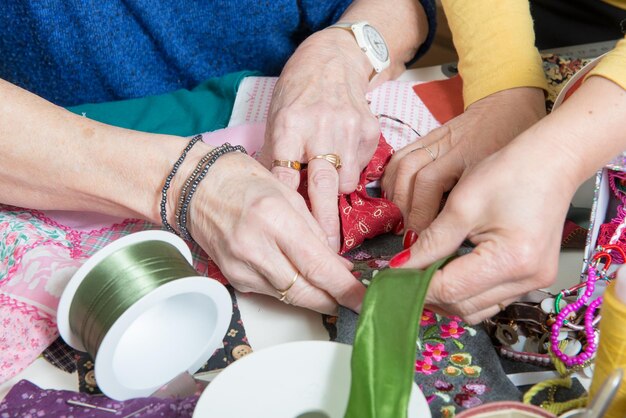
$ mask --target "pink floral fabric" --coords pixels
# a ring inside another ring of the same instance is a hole
[[[159,227],[143,221],[132,219],[120,219],[88,213],[45,212],[1,205],[0,207],[0,383],[7,381],[34,361],[46,347],[50,345],[58,335],[56,320],[56,312],[61,294],[72,275],[88,257],[108,243],[130,233]],[[194,265],[200,273],[224,280],[216,267],[197,246],[192,249],[194,257]]]

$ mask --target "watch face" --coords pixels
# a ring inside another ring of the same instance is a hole
[[[378,31],[373,27],[369,25],[365,25],[363,28],[363,33],[366,40],[372,47],[372,52],[375,54],[376,58],[383,62],[387,61],[389,54],[388,49],[386,45],[384,40]]]

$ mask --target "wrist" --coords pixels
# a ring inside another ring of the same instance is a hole
[[[311,56],[321,58],[315,62],[324,65],[338,61],[350,68],[346,75],[352,75],[365,83],[369,84],[370,76],[374,70],[373,66],[356,42],[353,34],[348,31],[337,28],[327,28],[312,35],[303,43],[303,47],[310,50]]]
[[[568,178],[578,186],[626,148],[626,140],[623,134],[624,122],[623,116],[626,112],[626,95],[620,86],[600,77],[590,77],[571,97],[535,126],[534,130],[537,141],[544,143],[546,148],[559,156],[563,176]]]
[[[70,206],[73,210],[89,210],[115,216],[139,218],[161,225],[160,210],[161,193],[166,177],[190,140],[180,137],[140,132],[98,124],[99,128],[95,136],[90,138],[89,145],[79,145],[83,148],[80,154],[86,157],[82,157],[75,170],[69,170],[67,174],[78,173],[70,183],[73,191],[71,196],[78,201]],[[94,122],[86,120],[90,125]]]
[[[186,142],[174,153],[169,152],[165,159],[165,165],[162,171],[160,186],[157,188],[156,192],[159,203],[157,207],[158,211],[158,223],[163,225],[163,207],[161,206],[163,201],[163,192],[166,187],[165,214],[167,222],[176,232],[180,232],[177,222],[177,210],[180,206],[180,199],[183,192],[189,188],[191,178],[199,163],[213,148],[199,140],[188,152],[184,159],[175,171],[167,187],[165,185],[174,170],[175,165],[182,155],[183,150],[186,145],[190,143],[188,139],[185,139]]]
[[[545,101],[545,97],[543,89],[532,87],[518,87],[499,91],[473,103],[467,109],[475,108],[487,105],[492,106],[496,106],[505,110],[508,110],[515,114],[518,118],[531,125],[539,120],[546,115]]]
[[[568,145],[568,141],[563,139],[562,132],[554,131],[548,122],[548,116],[541,122],[533,126],[514,140],[510,148],[514,156],[525,161],[530,166],[524,167],[529,172],[540,173],[541,180],[550,183],[571,197],[580,185],[591,175],[581,168],[579,156]]]

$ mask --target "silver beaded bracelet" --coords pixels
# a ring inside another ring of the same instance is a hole
[[[168,223],[167,218],[167,211],[166,207],[167,201],[167,192],[170,186],[171,181],[189,152],[192,148],[202,137],[201,135],[196,135],[191,139],[179,158],[175,163],[172,170],[167,177],[164,184],[162,190],[160,206],[160,214],[163,226],[170,232],[176,233],[173,227]]]
[[[222,156],[229,153],[238,151],[247,155],[246,149],[239,145],[235,146],[225,142],[224,144],[215,148],[201,159],[197,166],[185,183],[179,199],[179,204],[176,211],[176,219],[178,228],[182,237],[187,240],[193,240],[187,228],[188,220],[188,209],[192,198],[199,184],[204,178],[213,164]]]

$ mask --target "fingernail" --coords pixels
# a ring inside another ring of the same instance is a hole
[[[416,242],[418,238],[418,234],[414,231],[411,229],[407,229],[407,230],[404,236],[403,243],[403,248],[405,248],[406,249],[410,247]]]
[[[387,193],[384,191],[383,190],[381,196],[383,199],[387,199]]]
[[[411,253],[410,249],[405,249],[393,257],[389,262],[389,266],[392,268],[397,268],[402,266],[403,265],[410,259]]]
[[[340,239],[337,237],[329,237],[329,239],[328,239],[330,247],[336,252],[338,252],[339,251],[341,246]]]
[[[395,234],[400,234],[404,229],[404,223],[402,219],[401,219],[399,223],[397,225],[394,231]]]

